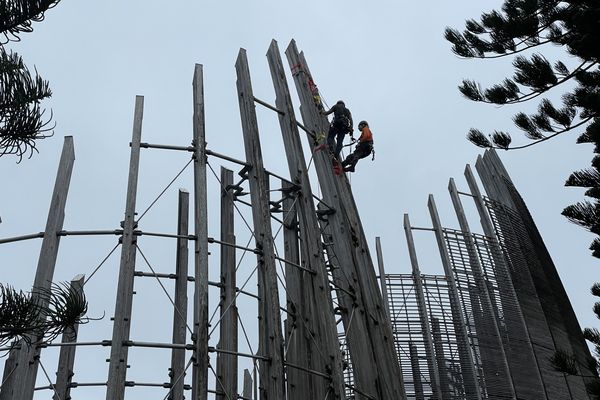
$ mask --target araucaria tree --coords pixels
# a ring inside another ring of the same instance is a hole
[[[61,0],[0,0],[0,156],[7,154],[14,154],[21,160],[25,154],[31,156],[36,149],[36,140],[51,136],[53,127],[50,125],[51,115],[44,117],[44,112],[40,104],[42,100],[51,96],[51,91],[47,82],[42,79],[37,73],[32,74],[17,54],[5,48],[6,43],[20,40],[19,34],[32,31],[31,25],[33,21],[41,21],[44,17],[44,12],[57,4]]]
[[[585,228],[595,234],[600,235],[600,69],[598,64],[600,57],[600,0],[505,0],[501,9],[482,14],[479,20],[467,20],[463,32],[448,27],[445,32],[445,38],[452,43],[452,51],[461,57],[487,59],[511,56],[514,69],[512,76],[504,78],[501,82],[484,89],[475,81],[465,79],[459,87],[460,92],[470,100],[498,105],[511,105],[529,102],[537,102],[537,112],[530,114],[519,112],[513,117],[514,123],[530,141],[523,145],[511,146],[511,135],[502,131],[495,131],[487,135],[477,129],[471,129],[467,135],[469,140],[480,147],[506,149],[518,149],[528,147],[568,132],[578,132],[577,143],[593,143],[594,156],[590,168],[572,173],[564,185],[587,188],[585,194],[589,199],[567,207],[562,212],[569,220]],[[577,63],[570,68],[560,60],[549,60],[548,47],[554,45],[561,48],[550,53],[558,54],[561,49]],[[594,257],[600,258],[600,237],[597,236],[590,246]],[[596,330],[586,330],[585,336],[599,346],[600,338]],[[551,90],[562,95],[560,101],[555,103],[544,97]],[[593,294],[600,295],[600,288],[594,285]],[[594,308],[600,319],[600,303]],[[563,370],[569,374],[568,365],[563,365]],[[600,389],[596,387],[596,395],[600,397]]]
[[[577,1],[537,0],[505,0],[501,10],[482,14],[480,21],[466,20],[466,28],[462,33],[452,28],[446,28],[445,36],[453,45],[452,49],[457,55],[467,58],[488,58],[513,57],[514,75],[484,90],[473,80],[464,80],[458,89],[470,100],[499,105],[517,104],[540,99],[537,112],[531,115],[519,111],[513,118],[515,124],[531,142],[520,146],[511,146],[511,135],[498,130],[487,136],[478,129],[471,129],[466,137],[475,144],[482,147],[506,149],[517,149],[527,147],[567,132],[576,131],[580,133],[576,143],[594,143],[594,156],[591,168],[575,172],[566,180],[566,185],[588,188],[585,194],[592,201],[584,201],[568,207],[562,212],[566,217],[600,236],[600,94],[600,4],[597,0]],[[548,45],[557,45],[579,60],[578,65],[570,70],[561,60],[551,62],[540,52]],[[547,91],[563,89],[561,104],[557,105],[542,97]],[[590,248],[594,256],[600,258],[600,238],[595,238]],[[573,84],[560,86],[568,82]]]

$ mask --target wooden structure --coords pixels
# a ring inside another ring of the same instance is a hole
[[[483,225],[484,235],[472,234],[453,179],[449,187],[461,230],[449,230],[442,226],[433,197],[428,200],[433,228],[414,228],[406,214],[404,222],[412,275],[386,275],[380,239],[376,241],[378,277],[347,177],[332,172],[330,154],[319,150],[330,123],[320,112],[320,95],[305,58],[293,40],[285,52],[299,101],[302,122],[298,121],[280,50],[274,40],[266,53],[275,93],[274,105],[254,97],[247,54],[242,48],[235,64],[245,160],[238,160],[208,148],[204,112],[203,67],[196,64],[193,77],[193,125],[191,146],[142,143],[143,97],[136,97],[128,184],[124,218],[118,229],[102,231],[69,231],[62,228],[66,195],[74,157],[71,138],[66,139],[45,233],[0,240],[0,244],[39,237],[44,239],[34,289],[51,283],[60,237],[74,235],[117,235],[121,251],[111,338],[78,343],[76,327],[59,343],[43,343],[35,338],[32,348],[18,343],[7,358],[0,390],[0,400],[33,400],[35,391],[52,390],[53,400],[76,398],[80,387],[96,387],[109,400],[137,399],[136,388],[156,389],[158,399],[329,400],[470,399],[578,399],[584,384],[580,379],[557,376],[542,359],[551,349],[567,349],[579,355],[588,356],[577,333],[576,321],[554,270],[537,271],[532,259],[551,264],[531,219],[495,153],[487,153],[477,166],[489,197],[482,197],[469,168],[465,173]],[[192,191],[179,189],[176,233],[156,233],[145,230],[140,221],[153,204],[139,216],[136,200],[140,153],[146,149],[171,150],[188,158],[193,172]],[[168,343],[136,341],[131,326],[137,305],[133,305],[134,280],[147,277],[157,280],[173,307]],[[263,161],[256,104],[273,111],[280,125],[290,177],[271,173]],[[170,361],[161,382],[136,381],[127,368],[135,362],[131,348],[169,349]],[[100,376],[96,382],[79,382],[74,350],[81,346],[110,347],[107,380]],[[445,275],[422,275],[412,231],[425,229],[435,234]],[[144,235],[173,240],[176,254],[171,271],[155,271],[141,249]],[[62,348],[56,378],[46,386],[36,386],[37,366],[42,358],[41,350],[49,345]],[[209,169],[219,183],[220,208],[218,239],[209,236]],[[239,310],[240,299],[256,302],[257,330],[253,343]],[[525,232],[538,256],[519,253],[512,243],[515,228]],[[256,255],[256,266],[243,281],[240,265],[246,254]],[[552,300],[546,286],[519,276],[542,274],[555,291]],[[247,245],[238,240],[240,218],[252,234]],[[311,165],[315,170],[322,198],[316,197],[309,178]],[[86,279],[76,277],[72,284],[81,290],[106,259]],[[217,175],[212,166],[214,160],[228,164]],[[301,141],[311,150],[311,162],[307,164]],[[152,272],[137,270],[141,257]],[[174,280],[171,294],[160,281]],[[254,293],[246,288],[252,278],[258,289]],[[556,317],[559,310],[568,316],[562,324]],[[219,296],[209,296],[211,286],[218,289]],[[525,375],[516,372],[523,368],[536,372]],[[216,269],[211,252],[219,253]],[[574,395],[560,398],[564,389]]]

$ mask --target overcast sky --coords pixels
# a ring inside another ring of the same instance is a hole
[[[293,37],[305,54],[314,78],[328,104],[344,98],[356,121],[368,119],[375,137],[376,161],[361,160],[351,184],[374,255],[374,236],[382,237],[386,270],[391,273],[411,272],[401,224],[403,213],[409,213],[414,226],[431,226],[426,206],[428,193],[434,193],[444,226],[458,228],[447,190],[449,176],[455,177],[459,190],[468,190],[462,174],[466,163],[473,163],[481,151],[464,138],[469,128],[514,130],[510,117],[522,109],[493,107],[464,100],[456,88],[462,78],[475,78],[485,85],[499,81],[510,73],[510,60],[468,61],[453,55],[442,33],[446,26],[462,27],[465,19],[479,16],[482,2],[465,1],[409,2],[315,1],[292,2],[265,0],[241,1],[86,1],[62,0],[21,42],[8,44],[52,84],[53,98],[44,104],[53,111],[56,128],[52,138],[38,142],[39,153],[17,165],[15,157],[1,157],[0,238],[43,231],[64,135],[74,135],[76,158],[65,222],[66,230],[116,229],[123,218],[129,150],[135,95],[145,95],[143,142],[189,145],[192,133],[192,75],[195,62],[204,64],[207,140],[209,149],[242,159],[244,154],[237,99],[234,64],[240,46],[247,49],[255,96],[274,104],[271,79],[265,54],[273,37],[283,51]],[[583,190],[562,187],[570,172],[590,165],[592,146],[575,144],[576,133],[524,150],[499,154],[525,200],[552,255],[582,326],[596,326],[589,287],[600,278],[600,271],[587,248],[594,237],[559,215],[563,208],[583,198]],[[171,318],[168,302],[155,281],[136,278],[132,340],[169,341]],[[81,340],[110,339],[119,253],[113,255],[88,285],[91,317],[107,316],[81,329]],[[55,280],[67,281],[80,272],[88,275],[116,244],[116,237],[69,237],[62,239]],[[143,211],[189,159],[187,154],[143,149],[137,211]],[[40,240],[4,245],[0,248],[1,281],[25,290],[32,286]],[[257,106],[266,168],[288,176],[276,115]],[[193,188],[188,170],[145,218],[140,228],[147,231],[175,232],[177,187]],[[133,350],[129,380],[166,382],[168,352]],[[156,271],[173,272],[174,242],[143,238],[139,245]],[[81,367],[93,355],[101,365],[109,349],[79,351],[76,381],[105,381],[107,366]],[[441,269],[432,238],[420,232],[416,238],[423,273],[439,273]],[[209,175],[209,236],[218,237],[219,192],[216,181]],[[77,389],[80,397],[102,399],[102,389]],[[134,397],[162,398],[163,391],[136,389]],[[218,280],[218,257],[211,257],[210,280]],[[245,243],[250,236],[240,220],[237,241]],[[466,204],[475,231],[482,232],[471,204]],[[237,278],[239,286],[253,268],[250,260]],[[53,352],[46,352],[46,368],[53,372]],[[253,300],[244,300],[249,313],[256,312]],[[255,317],[248,315],[249,331],[255,330]],[[500,0],[485,2],[487,8],[500,5]],[[137,269],[149,270],[140,256]],[[514,143],[527,142],[515,131]],[[218,174],[219,160],[210,161]]]

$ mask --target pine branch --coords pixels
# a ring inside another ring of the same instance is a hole
[[[20,33],[27,33],[32,31],[31,25],[33,21],[38,22],[44,20],[44,12],[58,4],[60,0],[3,0],[0,3],[0,14],[3,18],[0,18],[0,31],[5,37],[4,43],[11,40],[18,41]]]

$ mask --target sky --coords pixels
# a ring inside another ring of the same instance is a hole
[[[461,28],[466,20],[499,5],[501,1],[477,2],[318,1],[290,2],[267,0],[241,1],[85,1],[63,0],[17,42],[8,45],[52,84],[53,97],[44,104],[52,111],[56,126],[53,137],[37,142],[39,153],[18,163],[15,157],[1,156],[0,239],[43,231],[63,139],[67,135],[74,136],[76,159],[67,205],[65,230],[117,229],[123,216],[135,95],[145,96],[143,142],[189,146],[192,133],[192,76],[195,62],[204,66],[207,141],[209,149],[243,160],[244,153],[236,91],[234,64],[240,47],[247,50],[255,97],[274,104],[274,94],[265,54],[272,39],[276,39],[282,52],[293,38],[304,52],[315,81],[329,106],[343,98],[356,120],[367,119],[375,137],[376,160],[362,159],[350,180],[373,256],[375,236],[381,237],[387,273],[411,272],[402,225],[403,213],[409,213],[413,226],[430,226],[426,196],[434,194],[444,226],[458,228],[447,190],[448,179],[454,176],[460,191],[468,189],[462,174],[466,163],[474,163],[481,150],[464,139],[471,126],[487,132],[497,129],[512,132],[515,145],[527,141],[512,125],[511,116],[520,110],[531,111],[535,105],[512,108],[473,103],[461,97],[456,87],[463,78],[473,78],[488,86],[511,74],[510,60],[463,60],[453,54],[443,36],[445,26]],[[571,172],[588,166],[592,157],[591,145],[575,145],[575,132],[523,150],[499,154],[533,216],[551,254],[582,326],[596,326],[589,287],[600,278],[597,262],[587,249],[594,236],[559,215],[563,208],[583,199],[583,190],[562,186]],[[169,341],[172,312],[160,286],[148,277],[136,279],[132,340]],[[82,328],[80,341],[110,339],[119,255],[117,251],[86,286],[90,305],[89,317],[105,317]],[[116,244],[116,237],[63,237],[54,280],[67,281],[81,272],[88,276]],[[189,160],[187,154],[156,150],[142,150],[137,212],[144,210]],[[0,245],[1,281],[27,291],[33,282],[40,240]],[[154,232],[175,232],[177,187],[192,189],[191,173],[188,168],[144,218],[141,229]],[[287,167],[275,114],[257,105],[265,168],[287,177]],[[142,382],[165,381],[169,352],[132,349],[128,377]],[[82,349],[78,354],[75,381],[104,382],[108,349]],[[144,237],[139,244],[154,270],[169,272],[174,268],[174,242]],[[432,237],[420,232],[415,237],[423,273],[441,273]],[[219,186],[209,170],[209,236],[219,237]],[[245,298],[239,307],[246,312],[250,340],[256,327],[254,302]],[[211,248],[210,280],[218,280],[218,248]],[[247,255],[239,270],[238,286],[252,271],[253,261]],[[102,399],[101,388],[80,388],[77,395]],[[250,237],[239,215],[237,241],[244,245]],[[548,58],[574,63],[557,48],[550,48]],[[135,388],[136,395],[162,398],[155,389]],[[49,349],[43,357],[51,371],[56,353]],[[464,200],[473,224],[478,221],[473,207]],[[138,269],[149,271],[149,266],[138,256]],[[218,175],[221,162],[211,159],[211,165]],[[98,358],[98,366],[85,362]],[[255,291],[251,277],[247,287]],[[163,282],[169,291],[173,282]]]

